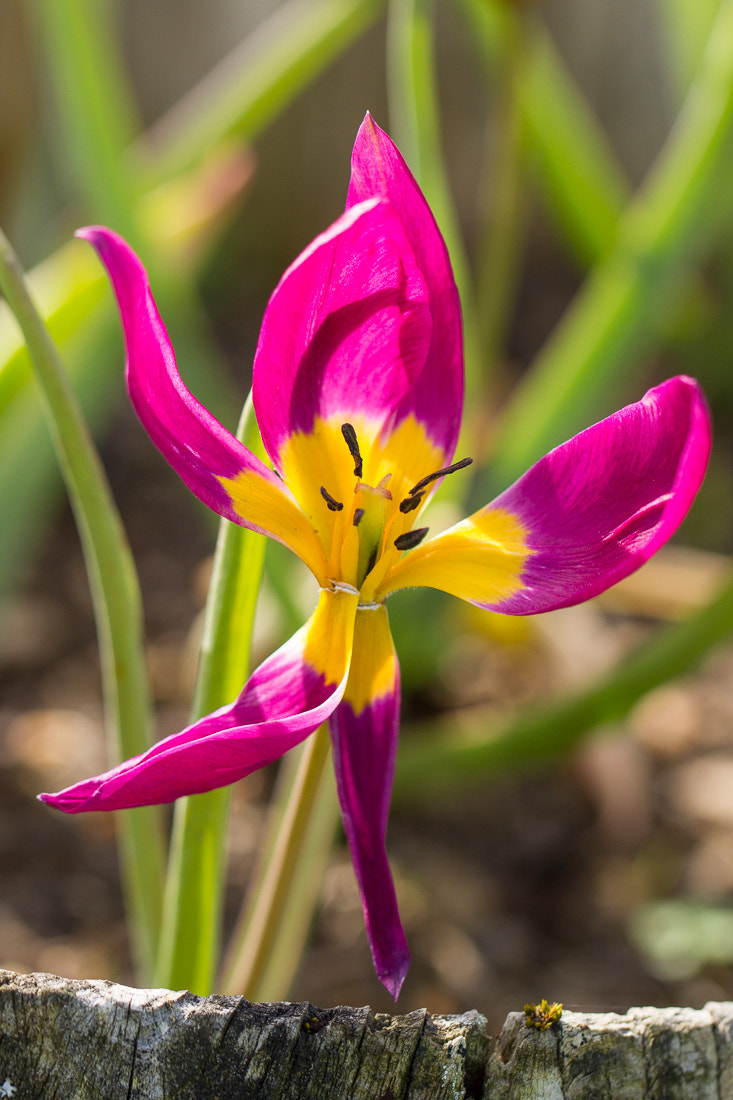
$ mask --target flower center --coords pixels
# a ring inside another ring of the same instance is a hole
[[[386,473],[375,486],[362,480],[364,464],[355,428],[348,422],[341,425],[341,433],[354,463],[355,486],[352,500],[342,501],[334,498],[326,486],[320,486],[320,493],[327,509],[335,514],[330,562],[331,576],[361,589],[367,577],[379,566],[380,582],[392,563],[405,551],[415,548],[428,535],[428,527],[412,529],[413,518],[409,515],[421,506],[429,485],[438,479],[471,465],[473,459],[467,458],[429,474],[418,481],[398,504],[389,488],[393,473]]]

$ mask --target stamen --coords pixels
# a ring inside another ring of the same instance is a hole
[[[343,503],[337,501],[322,485],[320,488],[320,492],[330,511],[341,511],[344,507]]]
[[[429,531],[429,527],[425,527],[406,532],[394,539],[394,545],[397,549],[403,551],[412,549],[421,543]]]
[[[365,508],[357,508],[354,513],[353,520],[353,525],[357,528],[365,513]]]
[[[467,457],[455,463],[450,466],[439,470],[425,477],[409,490],[410,497],[424,490],[432,481],[457,471],[468,466],[473,462],[473,458]]]
[[[354,469],[354,475],[359,478],[362,478],[363,468],[363,462],[359,447],[355,429],[350,423],[345,423],[341,425],[341,431],[355,464]]]
[[[413,496],[409,496],[400,502],[399,508],[401,513],[406,514],[416,509],[420,505],[424,495],[422,491]]]

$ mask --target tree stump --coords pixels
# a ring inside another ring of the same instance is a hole
[[[22,1100],[446,1100],[733,1100],[733,1003],[710,1003],[700,1010],[636,1008],[624,1015],[567,1013],[545,1031],[529,1026],[523,1013],[510,1013],[495,1046],[487,1035],[484,1018],[475,1010],[459,1016],[434,1016],[423,1010],[400,1016],[373,1013],[368,1007],[320,1009],[308,1004],[254,1004],[241,997],[217,996],[202,998],[186,992],[134,989],[104,981],[74,981],[43,974],[19,975],[0,970],[0,1097]]]

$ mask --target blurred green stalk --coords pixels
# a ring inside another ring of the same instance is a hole
[[[202,995],[210,994],[219,957],[227,833],[231,788],[227,787],[176,801],[159,952],[155,972],[155,982],[169,988],[188,988]],[[264,563],[266,537],[222,519],[220,526],[207,602],[198,674],[191,716],[192,722],[231,701],[241,691],[249,672],[252,630]],[[263,451],[250,396],[245,406],[237,435],[251,450],[261,455]]]
[[[324,765],[321,778],[303,833],[297,837],[298,848],[297,857],[289,879],[287,895],[281,909],[274,940],[270,947],[268,957],[258,982],[252,982],[248,988],[248,996],[254,1001],[281,1001],[292,997],[292,989],[310,934],[316,909],[321,893],[340,817],[335,777],[329,754]],[[298,780],[302,757],[292,752],[284,758],[281,765],[283,775],[278,777],[278,790],[271,810],[273,822],[273,850],[278,838],[274,830],[284,819],[283,811]],[[223,976],[219,987],[224,992],[234,992],[232,985]],[[248,891],[247,903],[256,895],[258,877]],[[236,950],[236,934],[231,947]],[[309,749],[307,745],[302,748],[303,754]]]
[[[153,186],[185,171],[200,161],[202,153],[226,139],[252,140],[334,59],[378,18],[385,0],[287,0],[171,109],[132,148],[132,163],[138,167],[146,186]]]
[[[686,91],[698,67],[722,0],[695,0],[694,4],[686,0],[656,0],[665,48],[665,56],[669,59],[676,90]]]
[[[661,305],[670,303],[688,263],[702,254],[714,228],[728,215],[728,191],[720,169],[728,166],[733,118],[733,0],[723,0],[700,69],[668,141],[646,181],[619,219],[616,243],[607,258],[599,263],[503,410],[495,440],[495,462],[482,491],[511,482],[543,454],[607,408],[610,393],[616,394],[631,365],[653,335]]]
[[[460,0],[490,84],[495,80],[513,50],[521,53],[515,69],[514,92],[524,154],[531,161],[542,193],[574,255],[584,264],[591,264],[608,252],[615,240],[617,220],[629,198],[629,185],[608,140],[579,89],[575,85],[539,16],[503,0]]]
[[[137,114],[118,47],[119,35],[112,23],[113,5],[99,0],[35,0],[35,15],[45,42],[45,58],[49,68],[55,93],[54,106],[57,111],[58,152],[87,208],[95,219],[113,227],[136,249],[140,247],[134,210],[135,201],[139,195],[139,182],[132,173],[122,170],[122,156],[139,130]]]
[[[390,132],[424,193],[446,242],[461,300],[464,332],[466,392],[469,400],[473,400],[485,385],[485,374],[480,355],[474,291],[469,264],[442,152],[440,113],[435,58],[435,0],[390,0],[388,10],[387,65]]]
[[[5,236],[0,232],[0,287],[23,332],[39,386],[58,458],[73,507],[85,557],[96,617],[102,670],[110,761],[120,760],[147,750],[151,742],[151,716],[144,650],[141,600],[134,563],[104,472],[58,353],[29,295],[18,260]],[[122,870],[133,949],[143,982],[150,977],[160,918],[163,852],[160,808],[148,807],[121,816]]]
[[[328,724],[323,724],[301,747],[284,761],[276,793],[270,808],[270,817],[261,859],[255,871],[245,904],[234,932],[222,974],[222,987],[225,992],[242,993],[251,1000],[274,995],[265,985],[268,973],[284,988],[284,996],[297,967],[310,925],[324,866],[333,840],[338,812],[334,783],[327,783],[325,776],[331,756]],[[282,934],[283,921],[292,926],[294,918],[301,925],[301,933],[291,945]],[[308,903],[305,911],[294,905],[294,892],[298,901]]]
[[[522,118],[518,94],[527,60],[525,25],[518,13],[516,24],[509,29],[497,68],[495,83],[495,106],[485,128],[485,144],[484,193],[481,204],[482,222],[476,265],[476,283],[477,321],[482,359],[491,375],[498,375],[503,357],[506,333],[511,322],[521,263],[525,216],[527,212],[526,181]]]

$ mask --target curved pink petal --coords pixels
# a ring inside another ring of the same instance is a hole
[[[121,237],[105,227],[95,226],[79,230],[77,234],[94,245],[111,278],[123,323],[127,355],[127,383],[133,405],[146,431],[169,463],[198,498],[223,517],[273,537],[296,550],[318,574],[319,549],[309,523],[277,476],[216,420],[188,391],[178,373],[173,348],[152,296],[146,272],[140,260]]]
[[[237,700],[152,746],[148,751],[96,776],[54,794],[40,794],[39,799],[67,813],[120,809],[169,802],[178,798],[228,785],[274,761],[303,740],[330,716],[342,697],[349,668],[357,597],[348,594],[324,592],[313,618],[255,671]]]
[[[254,363],[253,396],[264,444],[278,469],[283,447],[294,432],[310,433],[317,417],[327,419],[335,415],[348,422],[360,413],[380,425],[414,383],[423,367],[430,341],[431,320],[427,302],[427,289],[398,217],[389,205],[374,198],[351,209],[311,244],[284,273],[267,306]],[[344,465],[349,460],[344,447]]]
[[[710,451],[711,431],[706,401],[696,381],[678,376],[649,391],[640,402],[627,406],[549,453],[490,505],[406,555],[391,572],[376,598],[402,587],[424,584],[436,587],[493,610],[516,615],[549,611],[590,599],[639,568],[673,535],[690,508],[704,476]]]
[[[367,935],[378,977],[396,1000],[409,966],[409,950],[399,914],[385,843],[398,736],[400,703],[399,669],[384,607],[357,611],[351,674],[344,699],[332,716],[330,725],[338,790],[345,830],[362,899]]]
[[[704,478],[711,448],[711,426],[706,400],[696,381],[680,375],[649,391],[640,402],[625,407],[548,454],[493,503],[515,514],[528,532],[527,546],[531,553],[522,573],[523,589],[496,609],[509,613],[533,613],[578,603],[593,597],[636,570],[670,539],[686,516]]]
[[[411,413],[425,427],[434,443],[442,448],[446,462],[450,461],[456,446],[462,413],[464,378],[461,312],[459,298],[445,244],[428,204],[394,143],[367,113],[358,133],[352,156],[351,180],[347,200],[347,209],[375,195],[385,198],[397,212],[428,288],[432,328],[430,347],[421,374],[394,413],[395,426]]]

